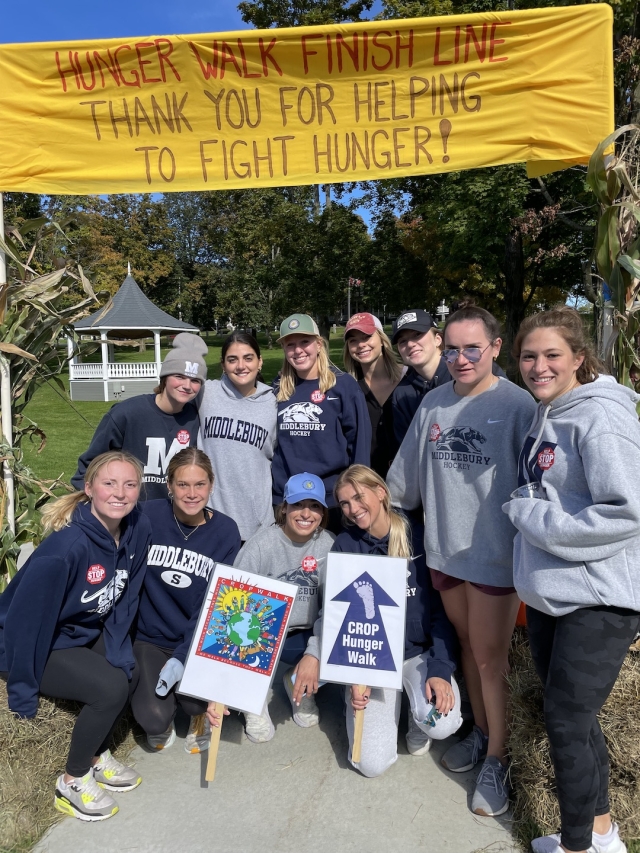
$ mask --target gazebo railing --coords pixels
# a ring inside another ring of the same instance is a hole
[[[123,362],[114,363],[108,362],[107,366],[107,379],[128,379],[132,378],[139,379],[147,378],[158,379],[158,370],[155,362],[133,362],[129,363]],[[70,380],[91,379],[104,379],[103,365],[98,363],[69,364]]]

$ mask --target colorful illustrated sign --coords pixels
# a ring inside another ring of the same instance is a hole
[[[281,642],[292,604],[291,597],[244,583],[240,583],[221,576],[217,582],[206,617],[195,654],[204,657],[242,667],[271,676],[276,658],[276,652]]]
[[[185,670],[178,692],[207,700],[220,702],[232,708],[258,714],[262,711],[286,635],[290,616],[298,586],[217,564],[211,578],[185,665]]]
[[[320,678],[327,681],[402,689],[402,667],[404,656],[407,563],[405,559],[378,556],[332,553],[328,555],[324,600]]]
[[[61,194],[163,192],[329,183],[436,173],[526,161],[531,175],[586,162],[594,149],[614,129],[612,8],[596,4],[334,25],[216,33],[0,45],[0,190]]]

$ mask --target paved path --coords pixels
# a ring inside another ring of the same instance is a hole
[[[320,727],[301,730],[291,719],[289,704],[279,678],[269,707],[277,732],[270,744],[251,744],[244,735],[241,718],[234,713],[224,721],[215,781],[207,787],[203,780],[205,756],[186,755],[180,735],[173,747],[164,753],[150,754],[139,745],[132,757],[144,780],[139,789],[119,796],[120,812],[112,819],[92,825],[66,817],[34,849],[35,853],[103,853],[107,851],[147,853],[281,853],[396,853],[478,853],[512,853],[517,850],[506,819],[479,818],[467,810],[475,773],[449,774],[438,763],[446,746],[438,742],[427,756],[413,757],[406,752],[402,724],[398,760],[381,778],[365,779],[346,762],[347,743],[339,688],[331,684],[322,689],[318,701],[322,716]]]

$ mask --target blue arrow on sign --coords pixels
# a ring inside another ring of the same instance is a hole
[[[386,633],[379,606],[399,607],[398,605],[366,571],[331,599],[334,601],[348,602],[349,606],[327,663],[336,665],[362,667],[378,670],[396,671],[395,665]]]

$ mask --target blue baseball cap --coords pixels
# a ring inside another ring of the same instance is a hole
[[[289,504],[293,504],[305,500],[314,499],[321,503],[324,507],[327,507],[325,487],[322,480],[315,475],[304,472],[293,476],[287,481],[284,491],[284,501]]]

